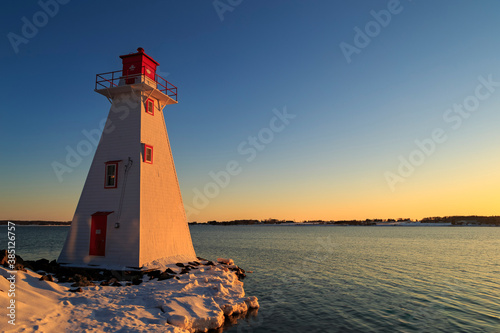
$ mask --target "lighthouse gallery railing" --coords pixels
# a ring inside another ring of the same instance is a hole
[[[131,84],[139,82],[145,82],[148,80],[153,81],[149,76],[145,74],[144,67],[141,73],[126,75],[122,75],[124,71],[120,70],[111,72],[96,74],[95,90],[109,88]],[[166,95],[177,101],[177,87],[172,84],[159,75],[155,74],[156,88]]]

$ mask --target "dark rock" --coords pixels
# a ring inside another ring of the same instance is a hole
[[[60,276],[59,275],[58,280],[57,282],[59,283],[63,283],[68,282],[68,278],[65,276]]]
[[[22,263],[19,263],[17,261],[14,267],[14,270],[24,271],[25,272],[27,271]]]
[[[109,282],[107,281],[102,281],[100,284],[100,286],[109,286]]]
[[[0,265],[5,266],[9,265],[8,264],[7,262],[8,260],[8,253],[6,249],[0,251]]]
[[[167,274],[169,273],[165,272],[163,273],[159,276],[158,281],[160,281],[173,278],[176,275]]]
[[[237,276],[239,280],[243,280],[246,277],[245,270],[240,268],[240,267],[235,266],[237,267],[232,268],[228,268],[232,271],[234,271]]]
[[[47,259],[40,259],[36,261],[35,262],[35,267],[37,270],[50,271],[51,269],[49,262]]]
[[[143,274],[142,272],[132,271],[126,271],[122,272],[121,277],[118,279],[121,281],[125,281],[123,280],[130,281],[131,281],[136,278],[142,278]]]
[[[169,268],[168,267],[165,271],[165,272],[171,274],[175,274],[173,275],[178,274],[176,272]]]
[[[8,251],[4,249],[5,250],[0,250],[0,265],[1,265],[11,270],[19,270],[26,271],[24,263],[25,263],[23,259],[19,256],[15,254],[15,263],[13,267],[10,265],[13,264],[8,262],[9,260],[13,260],[9,258],[9,256]]]
[[[155,271],[151,271],[146,274],[150,277],[150,279],[160,278],[158,277],[161,275],[161,271],[159,270],[153,270]]]
[[[201,257],[197,257],[198,260],[203,261],[208,261],[208,260]]]
[[[122,287],[123,285],[117,280],[119,279],[112,277],[109,281],[105,282],[105,284],[103,285],[109,286]]]
[[[68,290],[71,292],[83,292],[82,288],[78,287],[80,288],[72,289]]]
[[[38,259],[40,260],[32,261],[26,261],[24,262],[25,266],[26,267],[34,271],[54,272],[55,270],[54,268],[51,264],[47,259]]]
[[[143,280],[137,277],[134,277],[132,280],[132,284],[135,285],[140,285],[143,281]]]
[[[88,275],[79,274],[75,274],[73,276],[73,280],[76,282],[84,281],[82,282],[90,281],[91,279],[92,278]]]
[[[184,274],[189,272],[190,270],[190,269],[186,267],[181,270],[180,274]]]
[[[198,266],[201,264],[199,262],[195,261],[191,262],[188,262],[189,265],[194,266]]]
[[[176,263],[175,265],[179,267],[184,267],[186,266],[182,263]]]
[[[75,283],[70,286],[74,287],[80,287],[95,286],[95,284],[86,277],[79,274],[75,274],[73,278],[75,282]]]
[[[50,275],[42,275],[39,280],[41,281],[45,281],[54,282],[53,276],[49,274]]]
[[[245,271],[239,268],[235,271],[235,272],[237,276],[240,281],[244,279],[246,276]]]

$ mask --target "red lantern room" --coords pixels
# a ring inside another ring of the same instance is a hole
[[[122,74],[123,76],[127,76],[137,74],[142,74],[154,80],[155,80],[156,69],[159,63],[145,53],[143,48],[140,47],[136,50],[139,52],[126,55],[121,55],[120,57],[122,60],[123,67]]]
[[[111,97],[112,93],[122,93],[124,88],[131,89],[148,90],[155,89],[170,98],[169,104],[177,103],[177,87],[173,85],[162,77],[156,74],[156,70],[159,65],[155,60],[145,53],[143,48],[139,47],[137,52],[119,56],[122,60],[122,70],[98,74],[96,76],[95,91],[109,98]]]

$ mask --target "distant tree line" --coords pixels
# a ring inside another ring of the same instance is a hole
[[[433,223],[450,223],[453,225],[500,225],[500,216],[446,216],[444,217],[428,217],[424,218],[420,221],[414,220],[413,222],[410,218],[384,219],[347,220],[331,220],[327,221],[323,220],[306,220],[299,222],[288,220],[280,220],[271,218],[264,220],[248,219],[228,221],[215,221],[215,220],[204,222],[189,222],[190,225],[204,224],[213,225],[255,225],[292,223],[301,224],[335,225],[362,225],[366,226],[375,225],[379,223],[410,222]]]
[[[453,225],[500,225],[500,216],[479,216],[473,215],[471,216],[455,216],[433,217],[426,217],[421,220],[422,223],[450,223]]]
[[[312,224],[329,224],[352,225],[375,225],[376,222],[369,220],[363,221],[351,220],[333,221],[313,220],[309,220],[297,222],[290,220],[285,220],[271,219],[272,218],[264,220],[247,219],[243,220],[223,221],[215,221],[215,220],[204,222],[190,222],[189,225],[196,225],[200,224],[204,225],[208,224],[209,225],[254,225],[285,224],[283,223],[292,224],[305,224],[303,223]]]
[[[46,226],[51,225],[71,225],[71,221],[59,222],[61,221],[37,221],[39,220],[34,221],[30,221],[10,220],[0,220],[0,225],[8,225],[8,222],[12,222],[16,225],[42,225]]]
[[[270,219],[262,220],[244,219],[244,220],[223,221],[219,221],[211,220],[213,221],[208,221],[205,223],[191,222],[188,224],[193,225],[199,224],[220,225],[245,225],[266,224],[276,224],[291,223],[295,223],[294,221],[286,220]]]

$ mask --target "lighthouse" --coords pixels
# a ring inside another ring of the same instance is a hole
[[[168,263],[196,260],[168,137],[163,111],[166,106],[177,103],[177,87],[156,74],[158,63],[139,47],[136,53],[121,55],[123,70],[96,74],[95,91],[110,100],[111,107],[76,209],[65,243],[58,259],[59,263],[71,266],[116,266],[138,268],[159,259]]]

